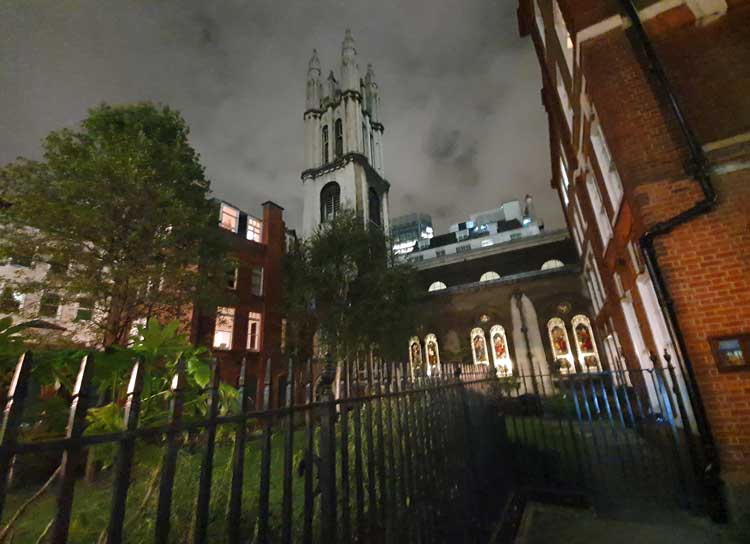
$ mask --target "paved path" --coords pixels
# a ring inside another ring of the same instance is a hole
[[[661,514],[658,520],[652,523],[619,520],[599,517],[592,511],[529,502],[526,507],[516,544],[593,544],[597,543],[612,544],[732,544],[741,542],[729,536],[725,527],[714,525],[710,521],[700,518],[696,518],[682,512]]]

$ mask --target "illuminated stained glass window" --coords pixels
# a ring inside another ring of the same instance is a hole
[[[554,318],[549,320],[547,325],[549,338],[554,360],[561,374],[571,373],[575,372],[575,367],[573,363],[573,357],[567,332],[564,321],[559,318]]]
[[[484,330],[478,327],[473,329],[470,334],[473,358],[475,364],[489,364],[489,360]]]
[[[581,367],[585,372],[596,372],[601,370],[598,351],[594,339],[589,318],[583,315],[577,315],[572,318],[571,323],[573,327],[576,341],[578,360]]]
[[[409,352],[410,366],[412,374],[412,377],[424,376],[424,367],[422,355],[421,345],[418,337],[412,337],[409,342]]]
[[[504,328],[500,325],[494,325],[490,330],[490,339],[494,365],[499,376],[508,376],[512,374],[512,363],[510,358],[506,334]]]
[[[428,334],[425,338],[425,353],[427,365],[426,369],[428,376],[435,376],[440,375],[441,371],[439,350],[437,338],[435,334]]]

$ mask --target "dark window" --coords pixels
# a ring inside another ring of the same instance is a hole
[[[237,288],[238,274],[238,269],[235,267],[227,270],[226,275],[227,287],[233,290]]]
[[[464,245],[460,245],[456,247],[456,253],[458,253],[467,252],[471,250],[471,246],[470,244],[466,244]]]
[[[89,298],[82,298],[78,300],[78,306],[75,318],[75,321],[91,321],[93,314],[93,301]]]
[[[263,267],[253,267],[251,274],[251,294],[258,296],[262,296],[263,292]]]
[[[286,406],[287,379],[287,375],[285,374],[278,377],[278,407],[280,408]]]
[[[362,127],[362,146],[363,154],[367,154],[367,129],[365,124],[363,122]]]
[[[368,192],[369,212],[369,217],[370,221],[379,226],[381,225],[381,214],[380,197],[374,189],[370,188]]]
[[[320,202],[321,208],[321,223],[333,219],[338,213],[340,205],[340,188],[337,182],[330,182],[324,186],[321,192]]]
[[[445,250],[436,250],[436,257],[445,256]]]
[[[323,164],[329,163],[329,133],[327,125],[322,128],[322,160]]]
[[[0,294],[0,313],[4,313],[8,314],[17,312],[19,311],[23,300],[22,295],[9,288],[4,288]]]
[[[339,157],[343,155],[343,132],[342,121],[340,118],[335,121],[335,156]]]
[[[57,318],[60,305],[60,296],[53,293],[45,293],[41,298],[39,312],[39,317],[48,317]]]
[[[739,335],[708,339],[710,344],[719,370],[726,372],[744,370],[750,370],[750,334],[743,334]]]

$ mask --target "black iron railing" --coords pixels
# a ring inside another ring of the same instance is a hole
[[[476,542],[485,537],[510,488],[503,452],[503,428],[496,404],[502,392],[486,367],[444,365],[442,376],[411,378],[405,366],[370,359],[341,362],[337,372],[325,372],[321,389],[314,392],[311,362],[296,367],[290,359],[284,407],[271,410],[271,364],[267,364],[262,411],[251,410],[243,363],[239,384],[239,405],[235,413],[220,413],[220,377],[216,365],[201,401],[206,403],[200,417],[186,413],[187,382],[184,363],[179,361],[170,387],[168,422],[156,425],[141,425],[143,363],[133,363],[120,432],[86,433],[87,414],[95,403],[91,385],[96,356],[90,354],[82,360],[71,398],[65,437],[43,441],[23,441],[22,422],[25,403],[31,401],[33,354],[25,353],[19,361],[8,393],[0,437],[0,515],[4,529],[1,539],[18,530],[17,541],[84,542],[197,542]],[[60,465],[51,475],[50,499],[43,505],[42,489],[31,497],[22,481],[11,483],[12,474],[26,459],[52,455]],[[94,485],[83,481],[81,467],[96,448],[116,447],[116,459]],[[294,383],[305,383],[304,403],[295,403]],[[26,507],[30,518],[22,528],[18,518]],[[36,499],[37,513],[28,505]]]

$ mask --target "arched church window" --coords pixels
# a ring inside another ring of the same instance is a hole
[[[583,315],[577,315],[572,318],[571,323],[575,334],[578,358],[581,367],[584,371],[591,372],[596,372],[601,370],[598,351],[594,339],[589,318]]]
[[[489,271],[482,274],[479,281],[483,282],[500,279],[500,275],[497,272],[493,271]]]
[[[437,376],[441,374],[440,357],[438,343],[436,335],[431,333],[425,337],[425,352],[427,365],[426,366],[427,376]]]
[[[322,128],[322,160],[323,164],[327,164],[329,161],[329,131],[327,125]]]
[[[553,260],[549,260],[545,261],[541,267],[541,270],[546,270],[558,268],[564,266],[564,263],[562,261],[555,259],[551,259]]]
[[[472,329],[470,335],[474,364],[482,364],[489,365],[489,361],[484,331],[482,328],[477,327],[477,328]]]
[[[494,366],[499,376],[510,376],[512,373],[512,363],[510,358],[506,334],[504,328],[500,325],[494,325],[490,330],[490,337]]]
[[[340,158],[343,154],[343,132],[342,121],[340,118],[335,120],[335,156]]]
[[[381,225],[381,214],[380,197],[376,191],[371,187],[368,192],[368,200],[369,220],[375,224],[379,226]]]
[[[367,142],[367,128],[365,124],[363,122],[362,127],[362,151],[365,156],[366,156],[368,147]]]
[[[436,281],[431,284],[428,289],[428,292],[436,291],[440,290],[445,289],[447,288],[446,284],[440,281]]]
[[[576,368],[573,363],[573,358],[568,335],[566,330],[564,321],[559,318],[553,318],[548,321],[547,327],[554,360],[561,374],[574,373]]]
[[[424,376],[424,365],[423,363],[421,346],[419,338],[415,336],[410,339],[409,344],[409,353],[410,365],[412,377],[417,377]]]
[[[338,213],[340,206],[340,186],[335,182],[330,182],[322,188],[320,199],[321,213],[321,223],[326,222],[334,218]]]

